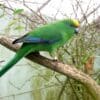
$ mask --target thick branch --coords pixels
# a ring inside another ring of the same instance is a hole
[[[42,65],[46,67],[62,74],[70,77],[80,82],[84,85],[91,95],[92,97],[93,95],[94,100],[100,100],[100,86],[90,77],[81,71],[76,69],[76,68],[66,64],[60,63],[62,62],[53,61],[44,57],[40,55],[33,55],[32,53],[30,54],[25,58],[29,58],[28,59]],[[21,46],[16,45],[12,45],[12,41],[7,38],[3,37],[1,38],[0,39],[0,44],[1,44],[11,50],[16,52],[20,47]]]

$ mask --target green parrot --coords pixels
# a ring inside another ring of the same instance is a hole
[[[58,48],[62,46],[73,36],[75,36],[73,35],[79,32],[77,32],[77,28],[78,28],[80,24],[78,20],[74,19],[63,19],[65,20],[56,21],[51,23],[37,28],[28,33],[20,38],[17,39],[13,41],[13,44],[19,43],[23,43],[21,47],[17,52],[13,58],[13,59],[9,61],[6,65],[0,68],[0,76],[1,76],[5,73],[20,60],[27,55],[32,52],[47,51],[50,53],[53,51],[57,50]]]

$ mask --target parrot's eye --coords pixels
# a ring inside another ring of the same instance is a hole
[[[70,25],[71,27],[75,27],[75,25],[71,23]]]

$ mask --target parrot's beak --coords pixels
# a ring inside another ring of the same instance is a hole
[[[76,28],[75,31],[76,34],[80,33],[79,32],[79,28]]]

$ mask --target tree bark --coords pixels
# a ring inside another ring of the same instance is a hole
[[[96,80],[94,80],[88,75],[77,69],[73,66],[72,66],[65,64],[64,64],[60,62],[51,60],[42,56],[38,54],[35,54],[31,53],[27,56],[25,57],[28,58],[28,59],[41,65],[43,65],[43,66],[55,71],[67,76],[69,76],[69,77],[74,79],[82,83],[86,88],[93,98],[95,100],[100,100],[100,86],[94,81]],[[14,45],[13,46],[12,41],[5,37],[1,37],[0,40],[0,44],[1,44],[11,50],[16,52],[20,47],[19,45]]]

